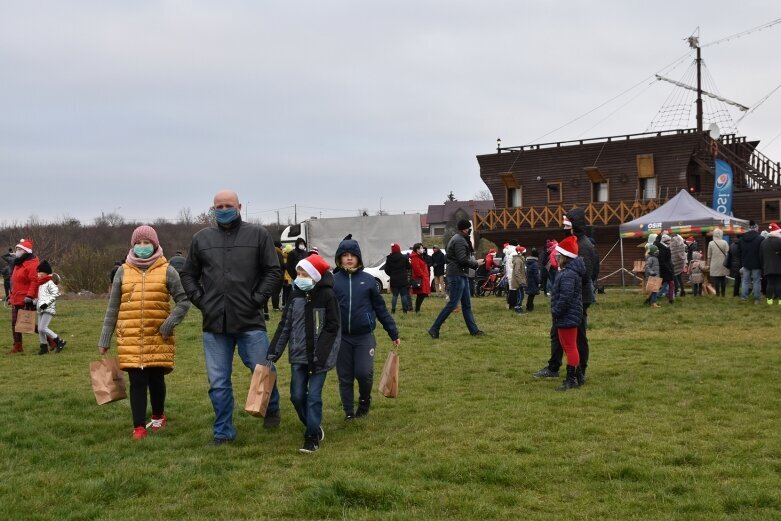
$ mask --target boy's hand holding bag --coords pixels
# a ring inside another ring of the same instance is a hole
[[[99,360],[90,363],[90,372],[92,387],[97,403],[101,405],[124,399],[127,397],[124,377],[120,369],[116,358],[110,358],[104,357]]]
[[[245,411],[252,416],[265,416],[270,399],[276,380],[276,373],[272,370],[273,366],[270,360],[265,364],[257,364],[254,369],[250,386],[245,406]]]
[[[390,351],[384,365],[378,389],[383,396],[390,398],[394,398],[398,396],[399,373],[399,354],[395,351]]]

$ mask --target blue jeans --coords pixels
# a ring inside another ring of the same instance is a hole
[[[412,310],[410,295],[410,289],[408,285],[403,287],[392,287],[391,311],[395,313],[396,305],[398,297],[401,296],[402,306],[402,310],[405,312]]]
[[[745,301],[748,297],[750,288],[749,282],[753,287],[754,299],[758,301],[761,295],[761,269],[750,269],[743,268],[741,275],[741,299]]]
[[[305,426],[305,437],[318,439],[322,415],[322,392],[327,372],[309,374],[308,365],[302,364],[292,364],[291,369],[291,379],[290,386],[291,400],[300,420]]]
[[[210,386],[209,393],[215,414],[215,420],[213,430],[214,438],[225,439],[235,439],[236,431],[233,421],[234,401],[231,378],[234,352],[234,347],[238,347],[239,356],[246,367],[253,371],[256,365],[266,363],[266,359],[269,343],[266,331],[260,330],[255,330],[234,334],[218,334],[207,332],[203,332],[203,339],[206,368]],[[268,407],[267,412],[273,413],[279,410],[279,394],[275,383]],[[271,367],[276,373],[276,368]]]
[[[438,333],[442,325],[455,308],[460,304],[463,317],[470,334],[476,334],[479,330],[472,313],[469,281],[466,276],[452,276],[448,278],[448,289],[449,299],[444,307],[437,317],[431,329]]]

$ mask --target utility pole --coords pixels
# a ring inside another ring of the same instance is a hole
[[[277,219],[277,225],[280,226],[280,223],[279,210],[276,211]]]
[[[297,204],[294,204],[294,224],[298,224],[297,215]]]
[[[697,86],[696,111],[697,132],[700,133],[703,131],[703,116],[702,95],[701,72],[701,51],[698,37],[694,36],[690,36],[687,41],[691,47],[696,49]]]

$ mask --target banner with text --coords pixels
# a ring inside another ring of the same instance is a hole
[[[712,207],[718,212],[727,215],[732,216],[733,179],[733,172],[731,166],[723,160],[715,159],[715,178]]]

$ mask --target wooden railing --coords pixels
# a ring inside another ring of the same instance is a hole
[[[473,218],[473,226],[476,231],[509,230],[560,227],[566,212],[578,205],[567,207],[559,205],[523,208],[509,208],[484,211],[475,211]],[[583,206],[588,225],[612,225],[621,224],[637,218],[658,208],[662,203],[656,200],[641,200],[632,202],[625,201],[593,203]]]

